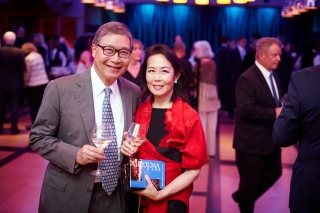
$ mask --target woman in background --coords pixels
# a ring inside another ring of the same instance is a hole
[[[214,55],[211,48],[210,44],[206,41],[196,41],[194,45],[195,51],[195,56],[199,61],[194,68],[196,85],[197,91],[197,96],[196,100],[198,101],[197,107],[198,111],[202,124],[205,133],[207,144],[208,156],[212,157],[215,155],[216,137],[217,121],[218,115],[218,111],[221,106],[217,90],[217,85],[218,77],[216,65],[213,59],[212,59]]]
[[[198,178],[201,167],[207,162],[205,138],[200,119],[197,113],[187,102],[186,78],[176,54],[167,46],[163,44],[158,44],[151,47],[147,50],[146,57],[141,69],[143,74],[143,87],[141,97],[144,102],[140,105],[136,113],[135,122],[149,126],[147,136],[147,141],[137,148],[130,145],[126,139],[121,147],[121,152],[128,157],[135,157],[140,159],[159,160],[165,162],[165,175],[166,177],[165,188],[159,191],[155,188],[148,176],[145,177],[148,183],[147,189],[135,192],[142,196],[142,201],[141,205],[145,206],[144,213],[171,213],[175,212],[184,213],[188,212],[189,206],[189,201],[193,188],[193,182]]]
[[[21,48],[25,54],[26,71],[24,73],[24,81],[26,96],[30,110],[31,119],[33,124],[35,120],[37,114],[40,107],[44,91],[49,80],[46,72],[45,65],[43,58],[37,51],[37,49],[33,43],[28,42],[23,44]]]
[[[133,39],[133,49],[131,54],[130,55],[130,62],[126,72],[121,76],[123,77],[139,86],[140,87],[142,87],[143,83],[142,78],[142,74],[140,71],[141,63],[143,55],[143,46],[142,42],[136,39]]]
[[[76,72],[74,73],[81,73],[90,68],[92,64],[90,52],[88,46],[88,39],[84,36],[80,36],[76,41],[74,45],[74,59],[76,63]]]

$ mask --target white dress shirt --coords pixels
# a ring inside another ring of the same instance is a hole
[[[273,94],[271,85],[270,78],[271,72],[266,69],[260,64],[256,61],[255,62],[256,66],[257,66],[263,75],[268,85],[272,95],[274,96],[274,94]],[[273,82],[276,92],[277,97],[280,103],[278,88],[277,87],[277,85],[275,81],[274,77],[274,75],[272,79],[273,81]]]
[[[237,45],[237,47],[240,53],[241,60],[244,61],[245,55],[246,55],[246,51],[245,48],[239,45]]]
[[[120,147],[122,143],[124,127],[124,116],[122,102],[120,93],[117,81],[115,81],[109,88],[113,91],[110,95],[110,102],[112,110],[115,125],[116,131],[117,142],[118,152],[118,159],[120,162]],[[106,87],[98,76],[93,66],[92,65],[91,70],[92,87],[93,91],[94,106],[95,114],[95,119],[96,123],[101,123],[102,121],[102,110],[103,102],[105,94],[104,90]]]

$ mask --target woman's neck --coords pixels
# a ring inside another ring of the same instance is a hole
[[[173,103],[170,101],[171,97],[167,98],[169,99],[159,99],[155,98],[152,104],[152,107],[155,108],[171,108]]]

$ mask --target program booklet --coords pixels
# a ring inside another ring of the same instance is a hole
[[[165,186],[165,162],[161,161],[149,160],[133,158],[131,158],[130,161],[130,188],[133,189],[142,189],[146,188],[148,184],[146,180],[145,181],[145,176],[147,173],[155,187],[155,188],[159,190],[164,188]]]

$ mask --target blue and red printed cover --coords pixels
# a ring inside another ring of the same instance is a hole
[[[133,158],[131,158],[130,161],[130,188],[137,189],[143,189],[147,187],[147,181],[145,180],[145,176],[147,173],[155,187],[159,190],[164,188],[165,186],[165,162],[161,161],[149,160]]]

